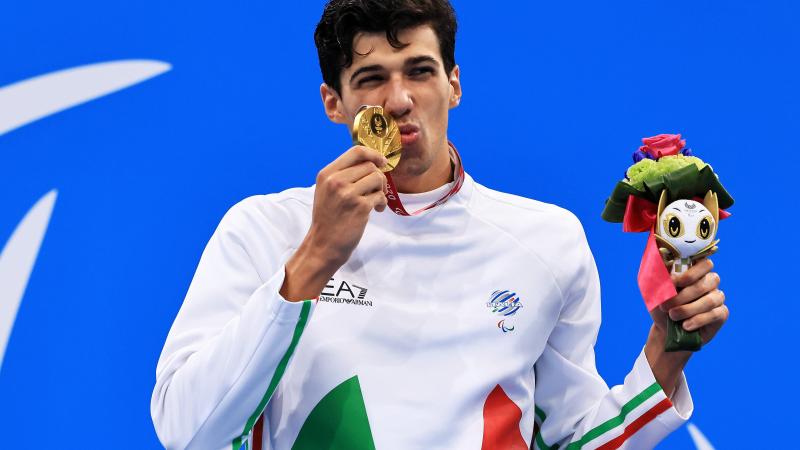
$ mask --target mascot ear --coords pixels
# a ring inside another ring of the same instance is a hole
[[[660,197],[658,204],[657,212],[656,221],[660,220],[661,215],[663,211],[667,205],[667,189],[663,189],[661,192]],[[658,229],[658,227],[655,228]]]
[[[710,190],[706,194],[704,198],[703,203],[707,210],[711,213],[716,225],[719,223],[719,216],[718,199],[717,194]]]

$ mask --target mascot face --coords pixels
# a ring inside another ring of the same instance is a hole
[[[717,214],[713,208],[709,208],[704,204],[693,200],[681,199],[668,204],[660,213],[658,223],[658,234],[675,247],[683,258],[693,256],[711,244],[716,235],[717,227]]]

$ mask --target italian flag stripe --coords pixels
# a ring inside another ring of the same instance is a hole
[[[598,448],[597,450],[609,450],[618,449],[627,439],[657,416],[671,407],[673,405],[667,397],[649,410],[626,427],[622,435],[615,438]]]
[[[535,437],[536,445],[536,447],[540,449],[541,450],[550,450],[554,448],[554,447],[547,446],[545,442],[544,442],[540,432],[538,432]]]
[[[546,419],[546,415],[544,411],[540,408],[538,406],[534,405],[535,411],[535,417],[539,419],[540,423],[542,422]]]
[[[599,425],[585,434],[580,440],[570,443],[567,449],[572,450],[581,449],[584,445],[597,438],[609,431],[623,424],[627,415],[658,392],[661,391],[661,387],[655,382],[622,406],[620,414]]]
[[[628,415],[654,397],[662,389],[657,382],[645,389],[622,406],[620,413],[589,431],[578,440],[571,443],[565,448],[569,450],[579,450],[590,443],[594,443],[600,437],[624,424]],[[672,406],[670,400],[665,398],[645,411],[641,415],[626,426],[622,434],[599,447],[605,450],[618,448],[626,440],[637,431],[643,427],[657,416]],[[535,437],[537,447],[543,450],[554,448],[546,445],[540,433],[537,433]],[[536,407],[535,412],[536,418],[543,422],[546,417],[542,410]]]
[[[542,437],[540,431],[541,425],[546,419],[546,415],[544,411],[540,408],[534,404],[535,419],[534,417],[534,433],[535,447],[541,450],[551,450],[552,447],[547,446]]]
[[[232,450],[240,450],[242,444],[253,428],[256,422],[261,415],[284,373],[291,357],[298,343],[307,322],[311,306],[311,299],[303,302],[297,325],[296,326],[289,346],[277,366],[266,392],[259,403],[257,407],[247,421],[241,435],[232,441]],[[249,450],[249,443],[247,447]]]

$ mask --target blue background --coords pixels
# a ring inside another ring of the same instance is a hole
[[[158,448],[149,413],[156,361],[204,246],[224,212],[243,197],[313,183],[316,172],[349,146],[347,130],[327,122],[318,95],[320,77],[312,35],[324,2],[146,2],[4,2],[0,10],[0,86],[64,68],[111,60],[145,58],[169,62],[174,68],[159,77],[0,136],[0,247],[35,201],[54,187],[59,193],[52,219],[17,317],[0,374],[0,433],[4,447],[37,448],[45,441],[61,448]],[[599,268],[603,287],[603,324],[597,346],[597,366],[610,385],[621,382],[644,342],[650,321],[634,283],[645,235],[625,233],[600,219],[603,203],[643,136],[680,131],[697,154],[712,164],[737,202],[720,230],[721,252],[714,258],[733,315],[714,342],[693,358],[686,370],[696,407],[692,420],[718,449],[757,447],[794,429],[798,396],[794,386],[797,303],[794,183],[798,157],[798,8],[796,2],[692,1],[646,2],[514,2],[454,2],[459,18],[457,52],[464,92],[462,105],[452,112],[449,135],[461,151],[467,171],[482,185],[568,207],[582,219]],[[659,449],[692,448],[684,428],[670,436]]]

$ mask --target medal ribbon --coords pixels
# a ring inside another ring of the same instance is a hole
[[[386,173],[387,183],[387,189],[386,196],[388,201],[388,205],[392,211],[401,216],[415,216],[423,212],[445,203],[461,189],[465,178],[465,174],[460,156],[457,150],[452,143],[448,141],[450,156],[455,165],[454,172],[454,181],[452,186],[448,192],[441,198],[427,206],[411,213],[408,212],[403,205],[396,187],[390,172]]]

